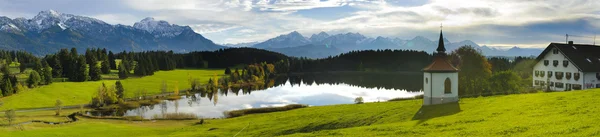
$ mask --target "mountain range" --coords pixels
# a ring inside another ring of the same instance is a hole
[[[310,36],[312,37],[305,37],[296,31],[294,31],[288,34],[282,35],[256,44],[251,47],[260,48],[277,52],[292,56],[302,56],[312,58],[322,58],[350,51],[359,50],[395,49],[406,50],[414,50],[431,52],[434,51],[438,44],[438,41],[433,41],[422,36],[417,36],[409,40],[405,40],[398,38],[391,38],[379,36],[375,38],[371,38],[358,33],[347,33],[332,35],[322,32]],[[544,49],[532,48],[524,48],[514,47],[507,50],[500,49],[478,44],[470,40],[465,40],[457,42],[451,42],[447,39],[444,38],[444,43],[448,51],[451,51],[465,45],[470,45],[480,50],[485,56],[536,56]]]
[[[309,37],[305,37],[297,31],[275,37],[263,42],[255,42],[235,44],[224,44],[225,46],[217,44],[195,32],[188,26],[182,26],[149,17],[145,18],[131,26],[119,24],[115,25],[109,24],[99,19],[62,13],[52,10],[38,12],[32,19],[20,18],[11,19],[5,16],[0,16],[0,49],[11,50],[23,50],[31,52],[36,55],[43,55],[55,52],[62,48],[78,48],[80,52],[88,48],[105,48],[112,51],[125,51],[172,50],[176,52],[207,51],[231,47],[253,47],[282,53],[290,56],[316,58],[322,58],[350,51],[361,50],[392,49],[417,50],[431,52],[437,47],[437,42],[421,36],[417,36],[409,40],[379,36],[374,38],[368,37],[358,33],[346,33],[331,35],[325,32],[314,34]],[[534,56],[540,54],[543,49],[530,49],[514,47],[507,50],[503,50],[486,46],[481,46],[470,40],[454,42],[444,39],[447,50],[451,51],[463,45],[471,45],[479,49],[487,56]]]
[[[79,49],[92,48],[105,48],[108,50],[116,51],[171,50],[178,52],[182,52],[204,50],[214,50],[226,47],[218,45],[210,40],[195,32],[188,26],[180,26],[152,18],[146,18],[136,23],[132,26],[118,24],[112,25],[98,19],[87,17],[61,13],[53,10],[40,11],[36,16],[30,19],[20,18],[11,19],[4,16],[0,16],[0,49],[15,50],[25,50],[37,55],[42,55],[55,52],[62,48],[70,48],[74,47]]]

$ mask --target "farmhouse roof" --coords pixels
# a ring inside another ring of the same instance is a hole
[[[574,44],[571,42],[567,44],[563,43],[551,43],[536,59],[538,62],[543,59],[544,55],[551,51],[551,49],[555,47],[573,64],[582,72],[600,72],[600,46],[583,44]]]

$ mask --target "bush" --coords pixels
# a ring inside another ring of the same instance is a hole
[[[5,111],[5,118],[7,119],[8,123],[8,125],[12,125],[12,122],[15,121],[15,117],[16,117],[15,111],[11,109],[12,110],[9,110]]]
[[[357,104],[361,104],[364,103],[364,99],[362,97],[359,97],[355,98],[354,102]]]
[[[502,71],[494,74],[490,79],[492,93],[496,95],[501,94],[513,94],[522,92],[523,86],[521,83],[522,79],[515,72],[508,70],[510,71]]]
[[[31,72],[28,79],[27,78],[27,83],[30,88],[32,88],[36,87],[40,84],[41,80],[41,78],[38,72],[34,71],[31,71]]]
[[[307,105],[299,104],[291,104],[281,107],[274,107],[258,108],[254,108],[238,110],[229,111],[225,111],[224,114],[225,117],[230,118],[237,117],[250,114],[267,113],[273,112],[284,111],[295,109],[308,107]]]
[[[59,116],[62,109],[62,104],[63,104],[61,100],[56,100],[55,106],[56,110],[56,116]]]
[[[133,102],[120,102],[119,105],[122,109],[130,109],[139,108],[141,106],[140,103],[132,101]]]

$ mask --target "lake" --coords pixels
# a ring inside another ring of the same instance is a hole
[[[356,97],[363,97],[365,102],[369,102],[386,101],[393,98],[411,98],[415,96],[424,94],[421,90],[422,82],[421,74],[376,73],[353,73],[322,73],[295,75],[270,80],[270,85],[261,89],[252,88],[242,89],[232,89],[209,93],[198,93],[187,96],[182,96],[182,99],[171,101],[165,100],[158,104],[149,106],[143,106],[136,109],[126,110],[119,113],[112,113],[112,115],[137,116],[141,116],[145,118],[150,118],[167,113],[192,113],[203,118],[218,118],[223,117],[223,111],[252,108],[282,106],[290,104],[306,104],[312,106],[316,106],[340,104],[353,104]]]

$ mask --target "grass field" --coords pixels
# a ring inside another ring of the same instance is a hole
[[[102,80],[100,81],[76,82],[56,82],[50,85],[29,89],[20,93],[8,97],[0,98],[4,103],[4,105],[0,107],[0,110],[15,109],[50,107],[54,106],[57,99],[59,99],[63,102],[65,106],[89,103],[92,97],[97,93],[97,89],[104,83],[108,86],[112,86],[117,80]],[[188,81],[189,77],[198,78],[201,83],[206,83],[210,77],[223,74],[225,70],[217,69],[205,69],[201,70],[197,69],[180,69],[182,70],[164,71],[160,71],[151,76],[141,77],[142,78],[131,77],[121,81],[125,89],[125,93],[126,97],[131,97],[139,90],[145,89],[150,94],[160,93],[160,89],[163,81],[167,83],[169,91],[172,91],[176,82],[180,89],[186,89],[191,87]],[[113,74],[106,76],[109,77]]]
[[[136,122],[113,120],[84,119],[75,123],[55,126],[38,124],[23,125],[23,132],[14,127],[0,127],[1,136],[232,136],[244,129],[238,136],[385,136],[600,136],[600,125],[597,124],[600,119],[600,103],[596,97],[600,95],[600,89],[581,91],[525,94],[487,97],[461,99],[460,103],[433,106],[421,108],[421,100],[414,100],[374,103],[310,107],[281,112],[249,115],[235,118],[227,119],[206,120],[204,125],[192,125],[198,120],[176,121],[154,121]]]

